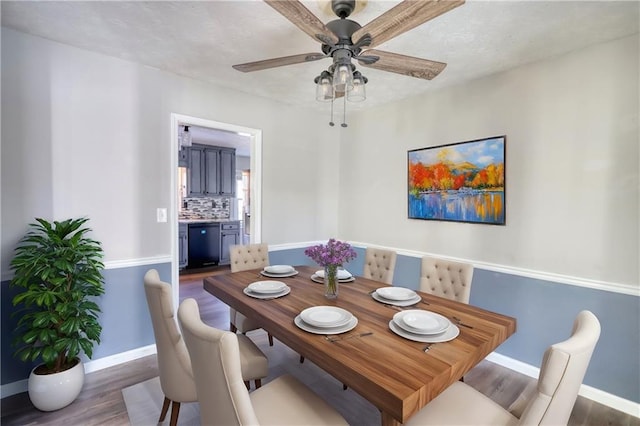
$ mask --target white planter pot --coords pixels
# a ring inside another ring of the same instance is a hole
[[[72,403],[78,396],[82,389],[85,375],[83,363],[78,361],[78,364],[71,369],[58,373],[46,375],[35,374],[33,369],[28,380],[28,392],[31,401],[36,408],[42,411],[52,411],[60,409]]]

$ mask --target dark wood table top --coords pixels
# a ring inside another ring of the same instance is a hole
[[[423,301],[409,308],[426,310],[440,314],[450,319],[456,318],[470,327],[460,326],[460,335],[452,341],[434,344],[428,352],[424,352],[425,343],[411,341],[395,334],[389,328],[389,321],[401,309],[376,302],[369,293],[387,284],[359,277],[352,283],[340,284],[338,299],[330,300],[324,297],[324,286],[309,279],[318,267],[298,266],[299,275],[287,278],[270,278],[261,276],[258,270],[238,272],[204,278],[204,289],[248,317],[255,318],[276,338],[357,392],[381,410],[383,425],[403,423],[451,384],[459,379],[516,331],[516,319],[476,307],[420,292]],[[294,324],[294,319],[303,309],[321,305],[342,307],[358,317],[358,325],[344,335],[372,332],[371,335],[330,342],[324,336],[303,331]],[[262,280],[278,280],[286,283],[292,290],[287,296],[263,301],[246,295],[242,291],[250,283]]]

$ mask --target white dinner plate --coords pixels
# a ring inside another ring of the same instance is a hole
[[[387,304],[403,307],[413,305],[421,301],[422,299],[418,294],[413,298],[405,301],[401,301],[386,299],[380,296],[374,291],[371,295],[373,299],[377,301],[382,303]]]
[[[411,333],[401,328],[392,319],[389,323],[389,328],[396,334],[409,340],[426,343],[435,343],[446,342],[455,339],[459,334],[459,329],[456,325],[452,324],[443,333],[432,335],[423,335]]]
[[[386,299],[400,301],[404,301],[412,299],[416,297],[417,295],[415,291],[402,287],[395,287],[386,287],[378,288],[375,293],[382,297]]]
[[[405,330],[414,334],[429,335],[438,334],[443,332],[450,326],[451,322],[445,317],[439,314],[430,311],[415,309],[398,312],[398,313],[394,315],[393,319],[396,324]]]
[[[250,284],[247,287],[251,292],[256,293],[275,293],[282,292],[286,286],[284,282],[278,281],[258,281]]]
[[[324,283],[324,278],[320,277],[315,274],[314,273],[311,277],[311,280],[317,283]],[[355,277],[351,276],[350,278],[346,279],[339,279],[338,282],[341,283],[350,283],[355,281]]]
[[[248,296],[259,299],[272,299],[284,296],[290,293],[291,289],[290,287],[286,286],[285,285],[285,289],[278,293],[267,293],[269,294],[261,293],[255,293],[249,290],[248,287],[243,289],[244,294],[248,295]]]
[[[270,273],[264,270],[263,269],[260,273],[264,276],[272,278],[282,278],[291,277],[297,275],[298,275],[299,272],[295,270],[292,272],[287,273],[283,274],[278,274]]]
[[[332,334],[339,334],[347,332],[351,330],[356,327],[358,323],[358,319],[354,316],[351,317],[350,321],[346,324],[340,327],[330,328],[320,328],[314,327],[304,322],[300,317],[300,314],[294,318],[294,324],[301,329],[310,333],[317,334],[323,334],[327,335]]]
[[[315,306],[303,310],[300,314],[301,319],[307,324],[316,328],[332,328],[344,326],[350,321],[353,316],[349,311],[335,306]]]
[[[337,275],[339,280],[345,280],[353,277],[353,275],[348,271],[344,269],[338,269],[337,271]],[[324,278],[324,269],[315,272],[315,275],[321,278]]]
[[[264,267],[264,271],[268,273],[275,274],[286,274],[291,273],[295,271],[294,267],[290,265],[272,265]]]

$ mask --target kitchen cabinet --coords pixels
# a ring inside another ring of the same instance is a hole
[[[179,252],[179,268],[182,269],[186,267],[188,263],[188,225],[185,223],[179,223],[179,234],[178,238]]]
[[[219,194],[224,196],[235,197],[236,189],[235,191],[236,181],[236,166],[235,149],[222,149],[220,152],[220,158],[219,160],[220,168]]]
[[[217,147],[200,145],[193,145],[190,150],[189,167],[188,192],[189,196],[197,197],[200,196],[227,196],[231,197],[235,196],[235,149]]]
[[[221,224],[220,237],[220,254],[219,265],[226,265],[230,264],[230,246],[240,244],[240,221],[232,221]]]

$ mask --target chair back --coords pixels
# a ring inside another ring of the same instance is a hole
[[[236,334],[226,331],[218,330],[203,323],[200,317],[198,306],[194,299],[185,299],[179,306],[178,317],[194,370],[197,371],[195,379],[199,400],[201,424],[206,425],[258,425],[258,420],[255,414],[249,395],[242,378],[240,356],[238,341]]]
[[[432,294],[438,296],[465,303],[469,303],[471,286],[474,269],[472,264],[425,256],[422,260],[420,283],[420,291]]]
[[[197,397],[189,355],[183,339],[175,320],[171,292],[171,285],[160,280],[158,273],[155,269],[151,269],[144,275],[144,286],[148,307],[152,322],[156,345],[159,374],[162,390],[166,397],[175,402],[197,402]]]
[[[395,251],[368,247],[365,252],[365,259],[364,264],[363,277],[374,280],[383,282],[387,284],[392,284],[396,260],[397,255]]]
[[[230,246],[230,262],[231,272],[237,272],[269,266],[268,248],[268,244],[264,243],[259,244],[237,245]]]
[[[594,314],[589,311],[582,311],[578,315],[574,323],[572,334],[570,338],[560,343],[554,344],[545,351],[536,390],[531,400],[520,417],[520,425],[554,425],[567,424],[594,349],[600,335],[600,323]]]

